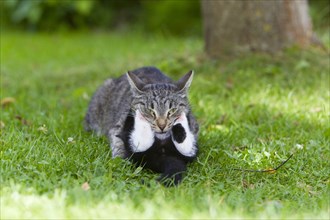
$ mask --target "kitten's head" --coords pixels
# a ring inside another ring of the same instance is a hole
[[[150,124],[153,130],[157,133],[165,133],[169,131],[172,127],[175,121],[181,116],[182,112],[187,113],[189,109],[189,105],[187,97],[187,93],[193,78],[193,71],[190,71],[179,80],[177,82],[173,83],[146,84],[133,73],[129,72],[127,73],[127,77],[130,84],[133,95],[132,109],[139,111],[142,115]]]

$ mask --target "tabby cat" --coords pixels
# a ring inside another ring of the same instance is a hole
[[[177,184],[182,181],[182,175],[186,168],[186,164],[192,161],[196,158],[198,150],[197,141],[199,127],[196,120],[192,114],[187,97],[187,93],[193,78],[193,72],[191,71],[182,77],[179,81],[175,82],[165,75],[155,67],[142,67],[126,74],[116,79],[108,79],[98,90],[94,95],[90,103],[85,119],[85,128],[107,136],[110,142],[113,157],[127,158],[137,165],[147,168],[162,174],[158,179],[166,185]]]

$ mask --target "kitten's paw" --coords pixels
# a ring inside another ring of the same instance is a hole
[[[182,114],[174,124],[174,125],[171,132],[172,132],[172,140],[176,148],[182,155],[190,157],[196,156],[197,150],[195,137],[190,130],[187,117],[186,117],[185,113],[182,113]]]
[[[187,135],[185,130],[183,126],[181,125],[183,124],[177,124],[173,126],[172,131],[172,136],[174,140],[178,143],[182,143],[186,138]]]
[[[134,120],[134,128],[130,136],[130,142],[133,152],[142,152],[147,150],[153,145],[154,141],[154,133],[151,128],[150,124],[146,121],[139,111],[137,109],[136,114]]]

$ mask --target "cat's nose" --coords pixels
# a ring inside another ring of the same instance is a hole
[[[162,131],[165,129],[166,125],[166,120],[162,119],[158,119],[157,121],[157,125],[161,130]]]
[[[165,124],[160,124],[162,125],[158,124],[158,126],[161,130],[162,132],[166,126]]]

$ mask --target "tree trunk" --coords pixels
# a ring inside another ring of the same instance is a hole
[[[308,46],[312,41],[313,34],[312,29],[311,20],[308,13],[308,5],[307,0],[227,0],[201,0],[202,6],[202,12],[204,23],[205,46],[208,54],[212,57],[218,57],[224,55],[234,55],[246,51],[258,51],[275,52],[280,50],[287,46],[294,44],[301,46]]]

